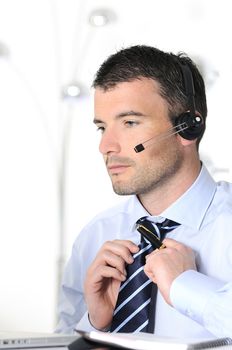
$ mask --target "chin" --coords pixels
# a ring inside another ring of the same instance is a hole
[[[119,195],[130,195],[135,194],[134,188],[133,190],[129,185],[123,184],[115,183],[113,184],[112,184],[114,192]]]

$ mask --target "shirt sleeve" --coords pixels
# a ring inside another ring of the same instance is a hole
[[[71,256],[67,264],[64,272],[62,284],[59,299],[58,307],[59,321],[55,331],[58,333],[74,334],[78,323],[84,315],[86,311],[86,305],[84,300],[83,291],[83,276],[80,259],[80,254],[76,253],[78,252],[77,246],[76,248],[74,244]]]
[[[89,320],[88,313],[89,312],[86,312],[78,324],[77,323],[76,329],[78,330],[82,330],[88,332],[92,331],[96,331],[96,328],[93,327]]]
[[[232,337],[232,324],[231,320],[232,310],[232,282],[226,284],[221,281],[205,275],[193,270],[186,271],[176,278],[171,287],[170,296],[173,307],[186,316],[192,319],[200,324],[217,337]]]

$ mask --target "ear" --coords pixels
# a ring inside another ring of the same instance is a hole
[[[177,137],[178,137],[180,143],[184,146],[188,146],[196,144],[196,142],[197,138],[193,140],[189,140],[182,137],[183,136],[178,135]]]

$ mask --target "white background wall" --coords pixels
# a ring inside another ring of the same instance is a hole
[[[231,91],[232,65],[230,1],[194,0],[142,0],[0,0],[0,330],[39,331],[53,331],[56,321],[57,286],[60,277],[59,272],[70,253],[72,243],[82,226],[98,212],[122,199],[112,193],[111,186],[98,151],[98,137],[92,123],[93,115],[90,85],[97,68],[104,59],[119,48],[134,44],[149,44],[172,52],[184,51],[193,56],[201,64],[207,85],[209,112],[206,135],[201,147],[201,155],[216,179],[232,180],[231,147]],[[111,11],[113,21],[104,27],[98,28],[92,27],[88,21],[91,11],[106,8]],[[84,88],[84,94],[76,100],[64,99],[62,93],[65,86],[74,81],[80,82]]]

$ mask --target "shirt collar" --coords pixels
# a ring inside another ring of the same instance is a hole
[[[203,164],[199,175],[195,181],[188,190],[169,207],[162,212],[159,216],[151,216],[150,215],[141,204],[137,197],[133,195],[130,207],[131,214],[131,221],[129,224],[133,231],[135,223],[140,217],[146,216],[150,216],[151,219],[153,218],[154,222],[159,222],[161,218],[167,218],[176,222],[194,229],[199,229],[203,220],[207,210],[214,196],[216,189],[216,183],[211,176],[207,170]]]

